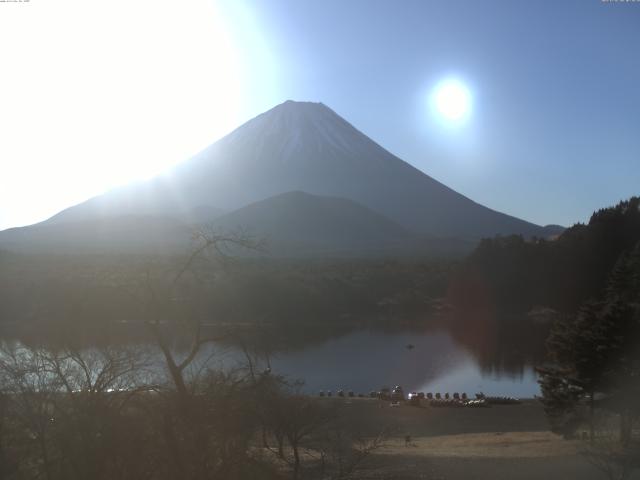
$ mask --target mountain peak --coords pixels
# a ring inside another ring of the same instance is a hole
[[[327,106],[320,102],[299,101],[287,100],[252,119],[220,141],[226,144],[235,145],[243,149],[250,149],[256,152],[267,149],[284,163],[308,158],[310,151],[330,156],[341,154],[361,154],[370,147],[373,142]]]
[[[293,100],[289,99],[277,105],[257,116],[254,120],[264,117],[269,117],[283,115],[319,115],[330,114],[338,117],[339,116],[322,102],[302,101]],[[249,123],[253,121],[252,119]]]
[[[291,121],[300,122],[307,122],[312,121],[317,122],[322,121],[326,122],[332,120],[335,122],[341,122],[348,123],[322,102],[301,101],[288,100],[277,105],[254,119],[267,118],[270,122],[281,120],[287,121],[286,128],[291,126]]]
[[[268,116],[282,114],[305,115],[329,115],[342,118],[322,102],[300,101],[296,101],[290,99],[275,106],[261,115]]]
[[[303,101],[299,101],[289,99],[284,102],[272,108],[284,107],[283,106],[293,107],[314,106],[319,107],[323,107],[328,108],[321,102]]]

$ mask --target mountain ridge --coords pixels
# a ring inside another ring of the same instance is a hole
[[[413,246],[419,240],[403,227],[381,215],[351,200],[337,197],[319,196],[300,191],[292,191],[283,193],[248,205],[220,217],[212,222],[213,227],[227,231],[241,230],[245,233],[265,241],[270,254],[280,255],[284,252],[300,255],[305,252],[314,253],[355,254],[359,252],[378,253],[391,250],[399,252],[402,246]]]
[[[128,215],[170,217],[187,224],[203,213],[213,218],[222,212],[232,212],[248,205],[288,192],[298,191],[322,197],[335,197],[352,201],[380,215],[418,236],[457,238],[469,240],[500,234],[522,234],[526,236],[548,236],[550,229],[489,209],[460,194],[389,152],[322,103],[287,101],[255,117],[191,158],[175,167],[165,175],[117,188],[62,211],[38,225],[90,221]]]

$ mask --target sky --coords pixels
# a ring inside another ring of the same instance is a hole
[[[0,4],[0,229],[39,222],[69,206],[129,181],[147,178],[183,161],[252,117],[288,99],[323,102],[385,148],[451,188],[486,206],[540,224],[586,222],[593,211],[640,192],[640,3],[593,0],[504,1],[210,0],[152,1],[33,0]],[[449,122],[433,109],[433,90],[447,79],[454,79],[468,90],[469,102],[463,121]]]

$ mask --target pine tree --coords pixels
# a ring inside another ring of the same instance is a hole
[[[584,411],[588,412],[587,418],[590,428],[590,440],[594,439],[594,417],[597,394],[602,394],[608,399],[603,405],[619,414],[621,418],[621,439],[624,443],[629,439],[632,421],[640,414],[640,349],[638,344],[640,339],[640,242],[631,252],[621,255],[608,280],[603,301],[585,303],[575,317],[566,317],[556,322],[547,341],[548,353],[548,365],[539,369],[541,387],[545,409],[554,430],[566,434],[572,432],[585,418]]]

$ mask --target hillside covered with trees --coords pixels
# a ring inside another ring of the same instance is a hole
[[[533,239],[528,241],[519,236],[501,237],[483,240],[456,273],[451,286],[451,297],[462,310],[486,312],[533,312],[551,308],[555,311],[546,342],[547,356],[537,367],[543,404],[553,430],[570,438],[581,432],[590,441],[585,453],[592,463],[608,473],[618,472],[623,479],[637,466],[638,445],[634,435],[640,415],[638,407],[640,368],[640,198],[633,197],[612,207],[597,210],[586,225],[578,224],[567,230],[556,240]],[[498,325],[497,331],[515,327],[519,322]],[[495,318],[520,318],[502,315]]]
[[[565,231],[555,240],[536,238],[528,240],[518,235],[484,239],[457,272],[451,284],[450,295],[455,304],[462,307],[475,308],[480,304],[487,305],[496,310],[525,312],[539,305],[566,312],[573,312],[587,299],[601,296],[609,274],[621,255],[634,247],[640,240],[640,197],[633,197],[614,206],[595,211],[587,224],[577,224]]]

